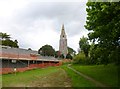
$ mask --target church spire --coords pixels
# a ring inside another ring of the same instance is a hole
[[[62,26],[60,38],[59,48],[60,54],[63,54],[64,56],[65,58],[68,52],[67,45],[67,37],[65,33],[64,24]]]
[[[66,38],[66,36],[64,28],[64,24],[63,23],[62,28],[60,38]]]
[[[64,23],[62,26],[62,29],[64,29]]]

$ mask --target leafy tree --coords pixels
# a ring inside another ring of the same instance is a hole
[[[30,48],[28,48],[28,50],[33,50]]]
[[[19,42],[16,40],[13,41],[17,44]]]
[[[73,57],[73,63],[78,64],[86,64],[85,55],[83,52],[78,53],[76,56]]]
[[[69,47],[68,48],[68,53],[74,55],[75,55],[76,51],[73,49]]]
[[[10,39],[10,35],[9,35],[6,33],[4,33],[0,32],[0,36],[2,40]]]
[[[63,53],[62,55],[61,53],[60,58],[64,59],[65,58]]]
[[[2,45],[8,46],[12,47],[19,48],[18,44],[13,41],[8,39],[9,40],[2,40]]]
[[[84,37],[80,38],[79,45],[81,49],[84,53],[87,58],[88,56],[88,54],[90,46],[87,38],[83,36]]]
[[[60,56],[60,52],[59,51],[55,51],[55,58],[61,57]]]
[[[14,48],[19,48],[18,43],[18,41],[16,40],[14,41],[9,38],[11,38],[10,35],[9,35],[6,33],[4,33],[0,32],[0,39],[1,37],[0,43],[5,46],[16,47]]]
[[[96,60],[98,59],[96,57],[97,55],[96,54],[100,55],[96,52],[96,49],[95,51],[96,46],[93,42],[90,46],[90,51],[89,52],[90,58],[89,59],[91,64],[96,64],[98,62]],[[95,55],[96,55],[96,56],[95,56]]]
[[[97,41],[99,49],[100,49],[100,53],[102,62],[105,62],[107,64],[110,60],[111,58],[118,61],[119,56],[120,52],[119,49],[120,51],[120,25],[119,27],[120,23],[120,2],[88,2],[86,5],[88,6],[86,10],[87,11],[87,15],[88,15],[85,27],[87,29],[90,31],[93,31],[88,34],[90,40],[94,42],[95,41]],[[112,54],[116,54],[116,56],[114,55]],[[97,49],[98,51],[98,48]]]
[[[66,56],[66,59],[72,59],[73,58],[69,52]]]
[[[96,44],[92,43],[90,49],[89,54],[90,52],[90,56],[89,60],[90,64],[101,64],[103,60],[102,61],[103,54],[102,56],[103,49],[101,47],[100,48],[98,44]]]
[[[48,45],[45,45],[41,47],[38,51],[38,53],[44,56],[54,56],[55,55],[55,51],[52,46]]]

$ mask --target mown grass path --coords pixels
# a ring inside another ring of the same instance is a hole
[[[92,78],[97,81],[98,81],[103,84],[111,87],[119,87],[118,80],[119,79],[118,76],[118,66],[113,64],[110,64],[106,65],[72,65],[70,66],[79,72],[84,74]]]
[[[68,65],[67,67],[79,75],[92,82],[98,87],[108,87],[108,86],[101,83],[86,75],[76,70]]]

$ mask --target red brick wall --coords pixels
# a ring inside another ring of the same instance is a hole
[[[36,68],[44,68],[50,66],[60,66],[62,64],[60,62],[56,63],[54,63],[48,62],[50,63],[46,63],[36,64],[30,64],[29,67],[21,68],[16,68],[16,72],[23,72],[27,70],[30,70]],[[0,68],[0,74],[3,74],[14,73],[14,68]]]

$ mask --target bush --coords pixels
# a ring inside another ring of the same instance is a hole
[[[86,59],[84,53],[80,53],[76,55],[73,59],[73,63],[78,64],[86,64]]]
[[[72,59],[72,57],[70,53],[69,52],[66,56],[66,59]]]

